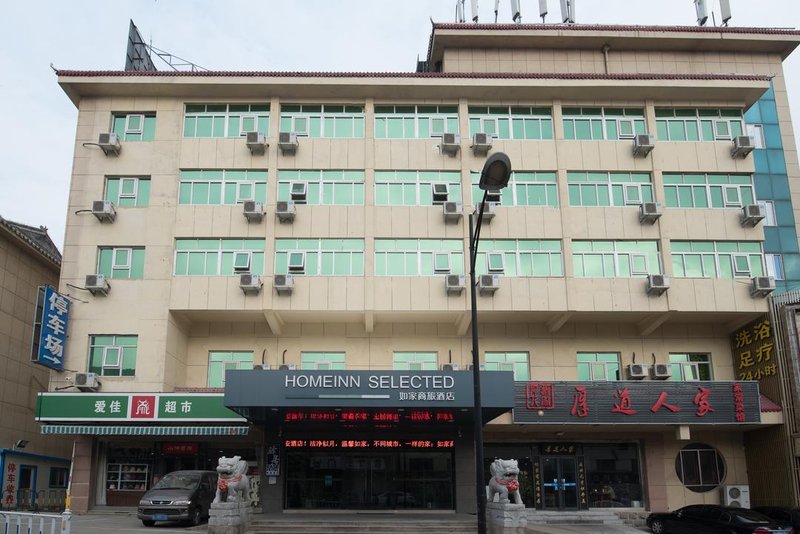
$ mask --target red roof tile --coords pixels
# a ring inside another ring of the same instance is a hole
[[[597,24],[485,24],[463,23],[433,23],[433,30],[462,30],[525,31],[598,31],[621,32],[660,32],[681,33],[686,32],[711,34],[715,33],[724,34],[758,34],[800,36],[800,31],[793,28],[777,28],[705,26],[668,26],[646,25],[619,25]]]
[[[763,413],[775,413],[782,412],[782,407],[776,403],[772,401],[763,394],[760,394],[760,411]]]

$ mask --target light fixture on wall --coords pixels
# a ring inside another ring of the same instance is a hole
[[[19,439],[21,440],[17,440],[13,448],[13,450],[19,449],[23,449],[28,445],[29,441],[24,439]]]

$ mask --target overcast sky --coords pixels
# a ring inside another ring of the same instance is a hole
[[[213,70],[259,70],[414,71],[417,57],[426,56],[431,21],[454,22],[456,0],[306,0],[264,1],[224,0],[94,0],[68,1],[48,0],[5,2],[0,27],[0,216],[25,224],[47,226],[55,243],[62,248],[77,115],[77,111],[57,84],[50,63],[60,69],[123,69],[129,19],[133,19],[146,41],[159,48]],[[577,0],[577,22],[582,23],[693,25],[696,19],[692,0]],[[731,26],[797,27],[800,23],[799,0],[730,0],[733,14]],[[800,121],[800,51],[796,51],[784,64],[793,114]],[[538,23],[538,0],[521,0],[523,23]],[[494,22],[493,0],[480,0],[480,22]],[[546,22],[559,23],[559,0],[548,0],[550,13]],[[501,0],[499,22],[511,22],[510,0]],[[715,12],[718,0],[709,0]]]

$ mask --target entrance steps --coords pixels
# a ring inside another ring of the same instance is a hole
[[[273,516],[254,516],[245,530],[245,534],[348,534],[367,533],[390,534],[416,534],[428,532],[440,532],[454,534],[477,534],[477,523],[474,516],[463,516],[455,517],[451,515],[435,516],[429,515],[353,513],[351,514],[285,514]]]
[[[567,511],[528,510],[527,514],[528,524],[549,525],[555,524],[588,525],[624,525],[623,521],[612,509],[598,509],[594,510],[565,510]]]

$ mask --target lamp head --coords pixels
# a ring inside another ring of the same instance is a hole
[[[495,190],[505,188],[508,184],[512,170],[509,157],[505,153],[499,152],[490,156],[486,161],[480,176],[479,187],[482,190]]]
[[[28,440],[20,439],[15,444],[15,449],[23,449],[26,447],[29,442]]]

